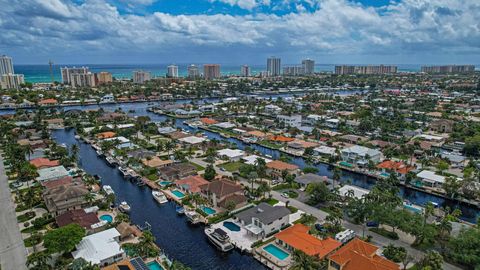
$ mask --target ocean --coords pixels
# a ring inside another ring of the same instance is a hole
[[[134,70],[140,70],[150,71],[153,76],[163,77],[166,73],[168,64],[143,64],[126,64],[122,65],[118,64],[79,64],[75,65],[53,65],[53,75],[55,81],[61,81],[60,67],[66,66],[71,67],[75,66],[79,67],[84,66],[89,67],[90,71],[95,73],[102,71],[108,71],[116,78],[131,78]],[[24,74],[25,78],[25,81],[33,83],[47,82],[51,82],[51,77],[49,65],[15,65],[14,68],[16,74]],[[231,75],[240,74],[241,65],[221,65],[221,75]],[[314,66],[316,72],[333,72],[335,64],[318,64]],[[409,72],[420,71],[420,65],[397,65],[399,70],[400,71]],[[266,69],[266,65],[250,65],[252,75],[258,74]],[[186,76],[187,72],[187,64],[178,64],[179,70],[179,76]],[[196,64],[201,72],[203,71],[202,64]]]

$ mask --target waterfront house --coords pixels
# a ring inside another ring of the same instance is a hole
[[[217,156],[222,159],[228,160],[232,162],[235,162],[240,160],[245,154],[245,152],[241,150],[237,149],[230,149],[226,148],[228,149],[222,149],[217,151]]]
[[[201,186],[200,187],[201,191],[201,195],[211,202],[213,206],[218,207],[226,208],[229,203],[234,203],[236,208],[243,206],[247,202],[247,198],[244,195],[244,191],[242,186],[228,180],[220,179]]]
[[[314,155],[319,156],[323,156],[327,157],[334,156],[336,152],[336,148],[333,147],[323,146],[324,145],[316,147],[313,149]]]
[[[402,179],[404,179],[407,173],[415,169],[415,167],[411,166],[409,166],[403,162],[399,161],[385,160],[377,165],[376,167],[381,170],[382,174],[387,175],[391,173],[395,173],[396,175]]]
[[[243,156],[242,159],[243,160],[245,164],[252,165],[256,165],[257,161],[258,158],[262,159],[266,162],[264,163],[268,163],[272,161],[271,159],[266,158],[255,155],[250,155],[248,156]]]
[[[380,270],[400,270],[399,266],[393,262],[377,254],[378,247],[357,238],[355,238],[329,256],[328,270],[369,270],[373,269]]]
[[[264,109],[266,114],[271,115],[275,115],[281,112],[282,110],[283,109],[278,106],[273,104],[270,104],[266,105]]]
[[[60,165],[61,166],[49,167],[43,169],[39,169],[37,172],[39,176],[35,179],[40,182],[44,182],[53,180],[69,176],[69,174],[65,167]]]
[[[49,212],[56,216],[70,210],[80,209],[86,204],[85,195],[89,193],[88,189],[84,185],[80,184],[67,184],[63,185],[60,185],[52,188],[48,188],[43,192],[42,197]]]
[[[42,169],[59,166],[60,164],[61,163],[57,160],[51,160],[47,158],[36,158],[31,160],[30,159],[30,163],[38,169]]]
[[[56,223],[59,227],[66,226],[73,223],[79,225],[89,231],[92,230],[92,225],[100,222],[95,212],[87,212],[83,209],[73,209],[75,210],[70,210],[63,213],[55,217]]]
[[[303,140],[296,139],[296,140],[287,143],[287,150],[294,152],[298,152],[303,153],[304,150],[308,148],[313,148],[319,145],[319,144],[315,142],[311,142]]]
[[[418,179],[422,184],[423,185],[429,187],[442,187],[445,182],[445,177],[440,175],[438,175],[434,172],[427,170],[423,170],[416,175]]]
[[[299,167],[293,164],[287,163],[279,160],[275,160],[275,161],[268,162],[266,165],[267,169],[267,174],[268,174],[273,178],[278,178],[282,177],[282,171],[286,171],[290,174],[295,175],[299,173]]]
[[[327,185],[331,184],[326,176],[322,176],[315,174],[311,173],[307,173],[296,177],[294,181],[299,184],[302,188],[306,188],[309,184],[314,183],[324,183]]]
[[[263,202],[256,206],[240,212],[234,215],[234,217],[247,231],[247,233],[252,235],[260,239],[279,231],[284,227],[289,224],[289,216],[291,213],[287,207],[283,206],[272,206],[269,204]]]
[[[275,235],[276,244],[291,252],[297,250],[301,251],[310,256],[318,257],[321,260],[330,254],[342,245],[342,243],[333,239],[329,237],[324,239],[320,239],[310,234],[309,233],[310,227],[302,224],[296,224],[280,232]]]
[[[125,251],[121,247],[119,243],[120,239],[120,234],[116,228],[112,228],[107,230],[86,236],[76,246],[76,250],[72,253],[73,259],[81,258],[95,265],[106,266],[122,260],[126,258]]]
[[[178,139],[183,145],[196,145],[200,144],[205,141],[207,141],[207,139],[203,137],[191,136],[187,136],[189,137],[186,137]]]
[[[348,147],[341,150],[341,156],[343,161],[351,164],[355,164],[364,168],[370,161],[376,164],[376,163],[380,162],[381,158],[381,152],[377,150],[357,145],[353,145],[355,146]]]
[[[325,126],[328,128],[333,129],[337,129],[340,123],[340,120],[338,119],[327,119],[325,122]]]
[[[116,133],[111,131],[105,131],[107,132],[103,132],[96,134],[96,138],[99,139],[105,139],[114,138],[116,135]]]
[[[169,166],[165,166],[158,169],[159,176],[164,180],[168,181],[172,181],[192,175],[196,175],[196,168],[194,165],[187,163],[175,163]]]
[[[140,159],[145,159],[152,158],[154,155],[155,157],[155,152],[143,149],[136,149],[127,152],[127,157],[130,158]]]
[[[187,193],[199,193],[201,190],[201,186],[211,183],[202,177],[198,175],[192,175],[175,181],[175,186],[176,184],[177,188]]]

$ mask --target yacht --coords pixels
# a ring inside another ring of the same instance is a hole
[[[74,138],[78,140],[81,138],[80,135],[75,135]]]
[[[152,191],[152,195],[157,202],[161,204],[169,202],[168,201],[168,200],[164,194],[162,192],[158,191]]]
[[[112,186],[106,185],[105,184],[102,188],[104,192],[108,195],[115,194],[115,193],[111,187]]]
[[[223,252],[227,252],[233,249],[235,247],[230,243],[230,239],[227,233],[223,230],[219,228],[216,229],[212,228],[206,228],[204,231],[208,238],[211,243],[218,249]]]
[[[102,104],[109,103],[113,103],[115,102],[114,97],[112,94],[108,94],[104,96],[100,99],[99,103]]]
[[[115,166],[116,165],[116,161],[115,158],[111,157],[112,156],[107,156],[106,159],[107,163],[112,166]]]
[[[124,177],[126,177],[128,173],[128,170],[127,169],[122,167],[118,167],[118,168]]]
[[[129,213],[131,209],[127,202],[125,201],[124,201],[120,203],[119,207],[118,207],[120,211],[125,213]]]
[[[179,205],[177,205],[175,210],[178,215],[183,215],[185,212],[185,210],[183,206]]]
[[[186,216],[188,221],[192,224],[196,224],[200,222],[200,215],[195,211],[184,211],[185,215]]]

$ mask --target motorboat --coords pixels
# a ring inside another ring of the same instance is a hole
[[[183,215],[185,212],[185,210],[183,206],[179,205],[177,205],[175,210],[178,215]]]
[[[130,212],[131,208],[126,201],[123,201],[123,203],[122,201],[118,207],[121,212],[128,213]]]
[[[111,157],[112,156],[108,156],[107,155],[106,160],[109,165],[115,166],[117,162],[116,162],[115,158]]]
[[[124,177],[127,177],[128,173],[128,169],[127,169],[123,167],[118,167],[119,171],[121,172]]]
[[[104,192],[108,195],[110,195],[115,194],[115,193],[111,186],[107,185],[104,185],[102,188]]]
[[[206,228],[204,231],[207,236],[207,237],[212,244],[218,249],[223,252],[227,252],[233,249],[235,247],[230,243],[230,238],[227,233],[223,230],[219,228],[213,229],[215,228]]]
[[[75,135],[74,138],[78,140],[81,138],[80,135]]]
[[[200,216],[196,211],[184,211],[188,221],[192,224],[197,224],[201,221]]]
[[[152,195],[157,202],[161,204],[167,203],[168,201],[168,200],[164,193],[163,193],[159,191],[154,191],[156,190],[152,191]]]

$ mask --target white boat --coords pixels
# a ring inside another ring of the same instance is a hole
[[[186,216],[188,221],[192,224],[196,224],[200,222],[200,215],[195,211],[185,211],[185,216]]]
[[[122,167],[118,167],[118,168],[124,177],[128,174],[128,170],[127,169]]]
[[[219,228],[216,229],[212,228],[206,228],[204,231],[208,238],[211,243],[217,247],[220,251],[225,252],[232,250],[234,247],[230,242],[230,238],[226,232]]]
[[[116,162],[115,158],[111,157],[112,156],[108,156],[107,155],[106,160],[109,164],[113,166],[116,165],[117,162]]]
[[[122,201],[118,207],[121,212],[128,213],[130,212],[131,208],[126,201],[123,201],[123,203]]]
[[[152,191],[152,195],[157,202],[161,204],[169,202],[168,201],[168,200],[166,196],[162,192],[158,191]]]
[[[115,194],[115,193],[111,187],[112,186],[106,185],[105,184],[102,188],[107,195]]]
[[[78,140],[81,138],[80,135],[75,135],[74,138]]]

